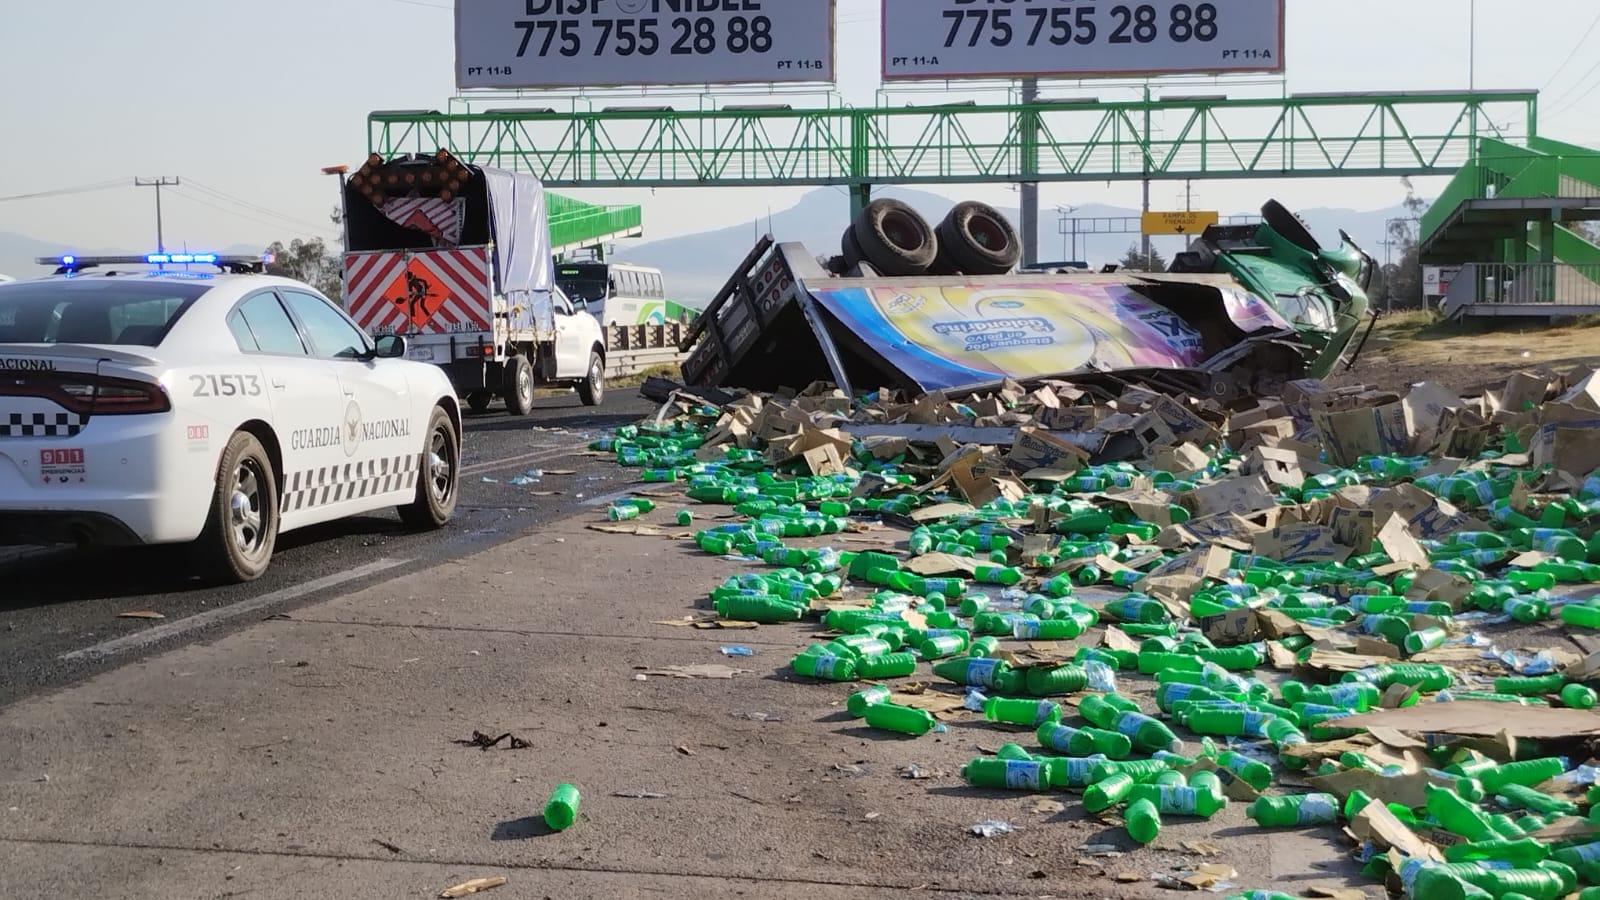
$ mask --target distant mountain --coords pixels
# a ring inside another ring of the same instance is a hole
[[[640,244],[620,243],[615,259],[662,269],[671,295],[690,302],[710,300],[760,236],[769,230],[766,216],[742,224]],[[770,230],[779,241],[799,241],[817,255],[829,256],[838,253],[839,239],[848,221],[848,201],[838,190],[820,189],[807,193],[794,207],[772,214]],[[1381,261],[1386,220],[1406,214],[1399,205],[1388,209],[1365,211],[1329,208],[1313,208],[1299,211],[1310,229],[1325,245],[1337,245],[1339,229],[1349,232],[1359,245]],[[1097,265],[1119,259],[1141,238],[1135,234],[1085,234],[1078,235],[1076,256]],[[909,189],[889,188],[876,193],[907,202],[933,223],[944,217],[956,202],[940,195]],[[1056,211],[1046,210],[1041,213],[1039,259],[1053,261],[1072,255],[1070,241],[1059,234]],[[1080,219],[1136,216],[1138,210],[1099,204],[1086,204],[1072,214]],[[1178,241],[1168,237],[1159,244],[1169,258]],[[1001,209],[1015,223],[1020,217],[1019,209]]]

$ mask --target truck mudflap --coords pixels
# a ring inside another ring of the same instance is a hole
[[[965,393],[1008,378],[1024,382],[1063,377],[1086,382],[1169,382],[1190,392],[1226,398],[1252,391],[1263,381],[1288,381],[1305,372],[1304,345],[1277,310],[1224,277],[1138,274],[831,278],[801,244],[778,244],[764,255],[755,252],[698,322],[699,340],[683,368],[690,385],[743,387],[756,390],[799,389],[816,380],[829,380],[851,391],[890,387],[919,392]]]

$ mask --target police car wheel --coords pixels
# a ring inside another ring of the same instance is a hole
[[[277,484],[271,460],[262,444],[252,434],[240,432],[233,435],[223,453],[216,477],[216,487],[206,528],[196,546],[204,571],[221,581],[237,583],[252,581],[261,576],[269,566],[279,528],[279,508]]]
[[[605,391],[604,363],[599,354],[592,352],[590,357],[588,370],[585,379],[577,385],[577,391],[584,405],[591,406],[597,406],[603,402]]]
[[[416,529],[437,529],[448,523],[457,504],[459,489],[459,441],[454,423],[444,408],[435,408],[430,419],[423,451],[415,499],[409,505],[400,507],[398,511],[404,524]]]

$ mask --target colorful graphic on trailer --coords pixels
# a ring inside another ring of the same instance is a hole
[[[1206,359],[1201,336],[1174,313],[1121,285],[1033,283],[898,287],[814,290],[817,300],[861,339],[930,391],[1010,377],[1024,379],[1081,370],[1197,366]]]

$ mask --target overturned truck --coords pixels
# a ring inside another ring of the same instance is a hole
[[[1296,216],[1274,201],[1264,206],[1261,226],[1211,227],[1163,273],[1077,272],[991,274],[996,260],[1016,260],[1015,233],[998,213],[979,204],[963,204],[935,230],[895,201],[877,201],[859,216],[845,236],[842,255],[823,263],[803,245],[764,239],[752,250],[685,339],[684,379],[692,386],[767,390],[800,389],[815,381],[830,381],[851,392],[886,388],[957,395],[993,387],[1006,378],[1026,382],[1052,377],[1111,388],[1130,383],[1225,400],[1248,394],[1270,392],[1289,380],[1327,375],[1346,351],[1368,309],[1367,290],[1375,263],[1341,231],[1342,247],[1323,249]]]

